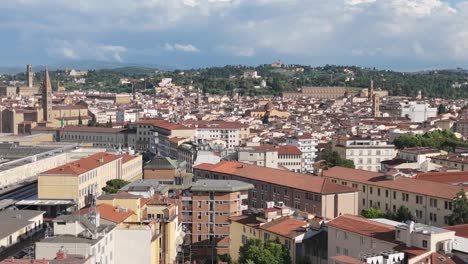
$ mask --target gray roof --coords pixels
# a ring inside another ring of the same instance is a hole
[[[67,243],[90,244],[92,245],[99,241],[99,239],[92,239],[79,236],[76,237],[71,235],[62,235],[58,236],[50,237],[45,238],[39,242],[37,243]]]
[[[174,160],[168,157],[155,157],[154,159],[150,161],[147,165],[144,166],[144,169],[148,169],[167,170],[173,170],[179,168],[183,168],[186,166],[186,162],[182,161]]]
[[[199,180],[193,183],[191,189],[193,191],[203,191],[226,192],[233,192],[249,190],[255,187],[251,184],[240,181],[234,180],[216,180],[202,179],[204,180]]]
[[[45,212],[41,211],[29,210],[5,210],[0,212],[0,239],[6,237],[19,230],[31,224],[30,219],[36,217],[45,213]]]

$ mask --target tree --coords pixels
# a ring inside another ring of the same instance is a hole
[[[106,124],[106,126],[112,128],[113,127],[112,120],[111,116],[110,115],[109,120]]]
[[[326,162],[329,167],[340,166],[350,168],[355,168],[354,162],[352,160],[342,159],[337,151],[333,151],[330,144],[324,149],[323,154],[323,158]]]
[[[386,217],[387,218],[388,218],[395,221],[404,222],[410,220],[414,220],[414,218],[410,210],[406,207],[402,205],[398,209],[395,213],[387,212]]]
[[[271,241],[263,242],[258,239],[249,239],[239,250],[239,263],[242,264],[254,263],[257,264],[291,264],[291,259],[289,254],[289,250],[283,245],[276,241]]]
[[[366,218],[381,218],[385,216],[385,213],[380,210],[380,209],[373,207],[362,211],[361,215]]]
[[[94,114],[92,114],[91,120],[88,121],[88,126],[93,127],[95,127],[99,125],[97,122],[96,118]]]
[[[443,114],[447,112],[446,109],[446,107],[442,104],[441,103],[438,107],[438,115]]]
[[[460,191],[457,193],[457,197],[454,202],[453,207],[453,213],[450,215],[448,220],[450,225],[453,225],[464,224],[468,223],[468,200],[465,192],[463,186]]]
[[[102,188],[103,191],[107,193],[116,193],[123,187],[130,183],[130,182],[124,180],[118,179],[113,179],[115,180],[110,180],[106,182],[106,186]]]

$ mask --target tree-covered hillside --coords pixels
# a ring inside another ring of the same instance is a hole
[[[462,69],[416,72],[401,72],[358,67],[354,66],[338,66],[328,65],[320,67],[315,67],[299,65],[290,65],[279,68],[268,65],[262,65],[255,67],[251,67],[236,65],[198,69],[166,71],[159,71],[155,69],[144,67],[126,67],[114,69],[89,71],[85,84],[76,84],[73,78],[60,71],[50,73],[55,85],[58,79],[68,90],[81,89],[86,90],[90,89],[121,92],[131,90],[130,85],[120,85],[119,80],[124,77],[137,80],[146,79],[148,89],[152,88],[163,78],[172,78],[174,83],[178,85],[190,85],[212,94],[228,94],[239,87],[238,91],[247,95],[272,94],[277,95],[284,91],[294,91],[303,86],[344,86],[356,88],[367,88],[371,79],[373,79],[375,88],[388,90],[390,95],[415,96],[420,89],[424,96],[450,98],[468,98],[468,71]],[[261,77],[257,79],[242,78],[244,72],[249,70],[256,70]],[[14,75],[5,75],[0,78],[4,80],[25,80],[25,73]],[[41,82],[44,74],[40,72],[36,74],[36,82]],[[267,88],[260,88],[262,80],[266,80]]]

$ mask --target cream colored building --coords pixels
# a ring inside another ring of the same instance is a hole
[[[243,215],[230,218],[230,239],[229,254],[233,260],[237,262],[239,258],[239,249],[250,239],[258,239],[264,242],[271,241],[277,241],[285,246],[289,251],[292,263],[297,263],[298,256],[296,252],[297,244],[302,243],[304,239],[311,236],[312,230],[308,228],[309,224],[306,220],[289,217],[294,212],[288,208],[268,208],[263,214],[255,215]]]
[[[356,168],[375,172],[380,171],[382,161],[393,159],[396,155],[396,149],[394,145],[390,144],[384,140],[358,137],[340,137],[334,140],[333,150],[337,151],[341,158],[352,160]]]
[[[89,157],[57,167],[41,173],[38,177],[38,199],[66,199],[76,201],[80,208],[90,204],[92,200],[102,192],[102,188],[106,186],[106,182],[113,179],[121,179],[128,180],[137,179],[137,164],[141,163],[141,158],[135,157],[131,159],[128,156],[116,155],[108,153],[98,153]],[[122,165],[130,161],[128,166]],[[140,175],[142,175],[142,169],[140,166]],[[122,170],[126,167],[125,171]]]
[[[385,219],[367,219],[357,216],[343,215],[327,223],[328,231],[328,258],[330,259],[335,256],[348,256],[360,260],[364,255],[372,253],[377,254],[386,251],[392,250],[405,254],[405,261],[410,264],[417,263],[427,263],[433,258],[432,254],[441,255],[449,255],[452,250],[456,232],[412,222],[404,223],[397,222]]]
[[[414,216],[416,221],[426,224],[430,224],[436,226],[444,226],[448,225],[448,216],[452,213],[453,205],[453,201],[460,189],[460,187],[448,184],[428,181],[405,177],[399,174],[387,175],[380,173],[341,167],[334,167],[323,171],[322,176],[336,183],[354,188],[359,191],[359,212],[372,208],[377,208],[384,212],[388,211],[395,212],[400,206],[404,206],[408,208]]]

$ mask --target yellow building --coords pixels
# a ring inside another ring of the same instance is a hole
[[[38,177],[38,199],[64,199],[76,201],[80,208],[90,204],[93,198],[99,196],[102,192],[102,188],[106,186],[107,181],[115,179],[121,179],[128,180],[138,178],[137,168],[136,164],[140,163],[140,178],[141,176],[141,158],[135,157],[130,159],[131,156],[110,154],[111,153],[96,153],[94,155],[72,162],[63,165],[41,173]],[[126,168],[125,172],[122,168]]]
[[[289,250],[292,263],[296,263],[296,259],[300,256],[296,252],[296,244],[302,243],[302,241],[310,229],[308,229],[309,223],[304,220],[293,218],[289,216],[292,212],[287,208],[275,208],[277,207],[265,209],[263,215],[243,215],[230,218],[231,222],[230,227],[230,244],[229,253],[234,261],[238,261],[240,248],[250,239],[259,239],[264,242],[271,241],[277,241],[285,246]]]

